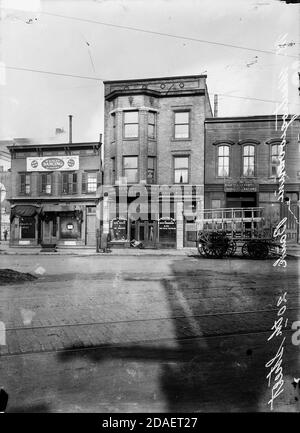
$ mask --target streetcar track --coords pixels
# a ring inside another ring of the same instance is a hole
[[[128,323],[145,322],[150,321],[175,320],[196,318],[200,318],[221,316],[225,316],[247,314],[254,314],[265,313],[278,312],[278,307],[273,309],[255,310],[241,311],[208,313],[196,315],[185,315],[168,317],[150,318],[146,319],[144,318],[138,319],[111,321],[94,322],[66,324],[46,325],[27,327],[16,327],[6,328],[6,332],[9,331],[13,332],[13,331],[43,329],[61,328],[68,327],[84,326],[107,325],[111,325]],[[296,307],[286,308],[286,311],[300,310],[300,306]]]

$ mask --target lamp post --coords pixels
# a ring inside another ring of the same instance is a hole
[[[5,196],[4,194],[3,200],[2,199],[2,193],[6,194],[5,193],[6,191],[5,187],[0,182],[0,242],[2,239],[2,200],[3,202],[5,197]]]

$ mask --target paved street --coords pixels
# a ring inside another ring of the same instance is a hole
[[[289,257],[287,270],[272,267],[273,260],[256,261],[235,258],[218,260],[201,259],[196,256],[95,256],[87,257],[44,255],[1,255],[1,267],[34,274],[39,278],[29,283],[0,286],[0,319],[6,325],[6,345],[0,346],[0,383],[10,395],[8,411],[37,412],[84,411],[100,412],[139,411],[267,411],[271,391],[267,385],[265,364],[276,355],[281,339],[267,341],[279,309],[276,305],[279,295],[287,290],[287,309],[285,316],[288,322],[283,360],[284,392],[275,400],[274,410],[299,411],[298,394],[292,385],[293,377],[300,377],[299,346],[292,345],[290,328],[293,321],[300,320],[299,307],[299,260],[295,257]]]

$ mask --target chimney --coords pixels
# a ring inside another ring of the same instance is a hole
[[[69,116],[69,143],[72,143],[72,117],[74,116],[70,115]]]
[[[214,117],[218,117],[218,96],[216,93],[214,96]]]

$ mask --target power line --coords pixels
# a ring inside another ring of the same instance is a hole
[[[56,72],[39,70],[35,69],[25,68],[20,67],[8,66],[4,64],[0,64],[0,67],[7,68],[7,69],[23,71],[39,73],[52,75],[69,77],[86,79],[90,80],[99,81],[104,81],[104,79],[102,78],[78,75],[71,74],[61,73]]]
[[[90,23],[124,30],[128,30],[133,31],[161,36],[190,41],[209,44],[213,45],[245,50],[253,52],[260,52],[260,53],[276,55],[286,57],[294,58],[298,59],[298,56],[294,55],[290,55],[276,52],[276,51],[256,49],[254,48],[241,46],[237,45],[211,41],[203,39],[196,38],[179,35],[175,35],[170,33],[158,32],[160,31],[147,30],[142,28],[129,26],[120,25],[93,20],[64,15],[41,11],[41,14],[60,18],[69,19],[77,21]]]

